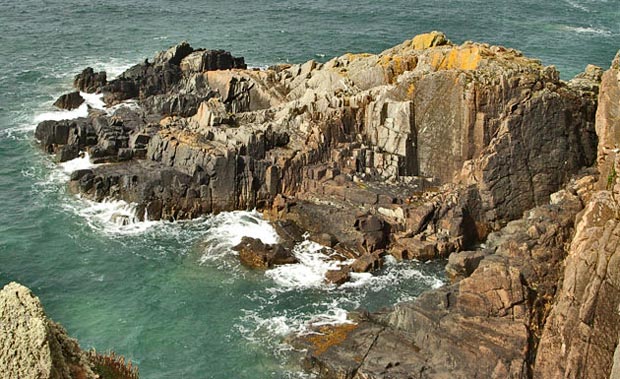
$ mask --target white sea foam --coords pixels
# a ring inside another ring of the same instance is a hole
[[[115,78],[131,67],[135,65],[134,61],[125,60],[121,59],[114,59],[104,62],[93,59],[86,63],[81,66],[88,66],[92,67],[96,71],[105,71],[107,75],[107,81],[111,80]]]
[[[590,12],[590,10],[584,5],[577,0],[565,0],[567,4],[576,9],[586,12]]]
[[[54,120],[52,121],[68,120],[75,119],[88,116],[88,107],[86,103],[82,103],[79,107],[72,110],[56,110],[45,112],[39,114],[34,117],[34,122],[39,123],[43,121]],[[37,125],[32,125],[33,130]]]
[[[260,239],[263,243],[270,244],[278,243],[278,236],[274,228],[266,221],[261,216],[257,211],[235,211],[233,212],[223,212],[212,217],[207,220],[209,231],[204,242],[205,250],[200,259],[201,263],[212,261],[217,261],[225,256],[236,253],[231,248],[240,243],[244,236]]]
[[[379,275],[375,275],[368,273],[351,273],[352,281],[343,284],[340,288],[344,289],[366,287],[371,289],[376,292],[392,286],[396,286],[407,280],[414,279],[433,289],[439,288],[445,284],[441,279],[433,275],[424,274],[421,270],[412,265],[408,262],[403,262],[397,263],[391,256],[387,256],[384,262],[385,268],[383,273]]]
[[[270,278],[283,290],[325,287],[325,274],[330,270],[335,270],[348,262],[340,262],[333,259],[324,253],[325,249],[323,246],[311,241],[307,240],[297,244],[292,251],[300,263],[282,265],[266,271],[265,275]]]
[[[82,156],[59,164],[62,169],[65,173],[70,174],[74,171],[84,169],[89,169],[98,166],[98,164],[93,164],[90,160],[89,154],[85,151]]]
[[[590,27],[580,27],[568,26],[564,26],[564,29],[568,31],[574,32],[580,34],[590,34],[606,36],[611,36],[612,32],[606,29]]]
[[[137,215],[137,205],[120,200],[105,200],[101,202],[97,202],[77,196],[74,200],[67,203],[65,207],[83,217],[88,225],[93,229],[110,235],[137,234],[143,232],[162,222],[156,221],[140,221]]]
[[[44,121],[51,120],[57,121],[64,120],[70,120],[88,116],[88,109],[91,108],[103,110],[105,109],[105,104],[102,99],[103,94],[91,94],[80,92],[80,94],[85,100],[79,107],[72,110],[55,110],[41,113],[34,117],[34,122],[37,123]],[[31,127],[34,128],[36,124]]]

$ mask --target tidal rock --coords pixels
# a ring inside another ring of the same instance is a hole
[[[104,86],[107,82],[107,76],[105,71],[95,73],[92,67],[88,67],[75,77],[73,85],[77,89],[82,92],[91,93],[98,92],[102,86]]]
[[[343,266],[336,270],[328,270],[325,275],[325,279],[327,283],[338,285],[344,284],[350,280],[351,267],[347,266]]]
[[[233,249],[239,252],[239,256],[241,263],[248,267],[253,268],[266,269],[277,265],[297,263],[297,260],[291,251],[278,244],[273,245],[265,244],[259,239],[248,237],[243,237],[242,241],[236,246]]]
[[[358,273],[363,272],[369,272],[374,271],[378,269],[382,266],[382,261],[378,253],[373,254],[367,253],[354,261],[351,265],[351,270]]]
[[[0,372],[4,378],[37,379],[93,379],[100,377],[93,372],[93,366],[86,354],[81,350],[76,340],[69,337],[64,329],[46,316],[39,300],[28,288],[14,282],[5,286],[0,293],[0,362]]]
[[[85,101],[78,91],[66,94],[62,95],[54,102],[54,106],[55,106],[61,109],[71,110],[79,107]]]

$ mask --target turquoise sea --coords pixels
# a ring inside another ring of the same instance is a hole
[[[244,235],[258,236],[269,242],[275,238],[273,231],[255,212],[236,212],[184,223],[136,223],[123,228],[108,221],[111,212],[132,212],[130,207],[115,203],[92,204],[70,195],[65,190],[66,173],[33,144],[33,130],[39,120],[69,116],[54,111],[51,104],[60,94],[70,90],[73,76],[87,65],[106,70],[112,75],[184,39],[196,47],[222,48],[245,57],[248,64],[259,67],[281,62],[300,62],[310,59],[324,60],[348,52],[378,52],[422,32],[441,29],[454,41],[476,40],[513,47],[558,67],[566,80],[591,63],[607,68],[620,45],[620,4],[619,0],[479,1],[448,0],[442,1],[300,1],[266,0],[224,2],[189,0],[181,2],[151,1],[0,0],[0,255],[0,286],[16,280],[30,287],[41,299],[49,315],[80,340],[83,348],[112,349],[138,363],[143,378],[301,378],[296,357],[282,340],[287,334],[303,332],[308,323],[345,322],[345,311],[361,307],[372,310],[416,297],[421,291],[443,284],[442,263],[390,263],[378,276],[361,275],[352,283],[340,289],[327,288],[317,279],[326,266],[312,254],[312,246],[299,246],[305,263],[264,272],[249,271],[239,265],[229,248]]]

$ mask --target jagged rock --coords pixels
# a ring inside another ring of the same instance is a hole
[[[350,280],[350,276],[351,268],[348,266],[343,266],[337,270],[328,270],[325,275],[325,279],[327,283],[338,285],[344,284]]]
[[[339,341],[310,351],[308,363],[324,377],[406,377],[413,372],[424,378],[527,377],[536,372],[555,377],[581,374],[588,365],[597,365],[592,376],[611,371],[613,351],[619,340],[615,319],[600,296],[616,301],[614,274],[600,257],[613,258],[612,247],[600,255],[594,238],[614,244],[613,217],[600,213],[609,224],[593,226],[589,202],[615,210],[608,197],[592,194],[593,185],[615,192],[618,99],[618,57],[606,73],[592,66],[569,82],[561,81],[557,70],[510,48],[469,42],[457,46],[437,31],[413,38],[378,54],[345,54],[323,64],[315,61],[263,70],[248,70],[228,52],[195,49],[184,43],[132,68],[111,82],[87,69],[75,79],[78,89],[101,91],[108,106],[132,98],[142,109],[108,114],[91,111],[86,120],[41,123],[35,134],[46,149],[66,159],[87,150],[96,162],[126,162],[100,166],[76,176],[69,187],[96,201],[111,197],[138,203],[138,218],[175,220],[235,209],[261,208],[271,220],[290,220],[313,236],[331,234],[330,243],[343,259],[356,259],[367,270],[367,253],[385,249],[399,259],[433,259],[466,249],[472,252],[451,258],[456,283],[363,321],[357,327],[338,332]],[[244,255],[247,264],[265,267],[290,258],[279,248],[247,240]],[[566,247],[572,245],[583,260],[568,258],[564,292],[556,294]],[[586,204],[577,229],[592,230],[577,247],[571,239],[574,219]],[[570,179],[598,159],[601,175]],[[347,278],[346,269],[328,274],[337,283]],[[546,321],[555,295],[560,305]],[[567,363],[555,365],[560,355]],[[475,246],[486,239],[484,250]]]
[[[534,346],[530,344],[539,338],[546,309],[550,305],[559,275],[558,265],[564,255],[564,245],[571,236],[572,220],[581,208],[581,201],[570,190],[559,197],[561,202],[536,208],[520,220],[515,221],[490,237],[486,247],[494,253],[485,256],[470,276],[452,285],[423,294],[415,302],[399,304],[392,310],[371,315],[369,319],[360,323],[338,343],[320,352],[311,343],[306,363],[312,371],[326,378],[408,378],[412,372],[421,373],[421,378],[471,378],[476,377],[493,378],[526,377],[531,363],[528,353]],[[540,233],[531,233],[534,228]]]
[[[48,319],[39,300],[28,288],[13,282],[4,287],[0,293],[0,362],[0,372],[4,378],[36,379],[94,379],[100,377],[92,371],[92,365],[87,356],[80,348],[76,340],[70,338],[61,326]]]
[[[378,253],[373,254],[367,253],[362,256],[354,261],[351,265],[351,270],[354,272],[367,272],[374,271],[378,269],[382,266],[382,261]]]
[[[78,91],[66,94],[62,95],[54,102],[54,106],[55,106],[61,109],[71,110],[79,107],[85,101]]]
[[[603,75],[600,90],[599,104],[596,111],[596,129],[599,140],[597,160],[600,176],[599,180],[601,189],[612,189],[615,173],[612,169],[617,158],[620,147],[620,61],[620,50],[616,56],[610,68]]]
[[[448,259],[448,263],[445,268],[449,278],[453,282],[463,279],[471,275],[476,269],[481,261],[487,254],[483,251],[465,251],[451,254]]]
[[[542,378],[550,377],[561,378],[616,378],[619,367],[615,360],[614,352],[617,348],[620,334],[620,317],[617,311],[620,304],[620,272],[618,262],[620,255],[618,216],[620,209],[616,200],[620,190],[615,173],[618,168],[618,157],[614,150],[619,143],[620,121],[617,116],[620,109],[620,52],[609,69],[604,74],[600,88],[599,103],[596,118],[596,129],[599,136],[598,157],[598,167],[600,174],[598,188],[606,189],[596,192],[589,188],[592,193],[584,211],[577,217],[575,233],[567,253],[563,279],[554,306],[549,315],[543,331],[534,368],[534,376]]]
[[[91,93],[98,92],[102,86],[104,86],[107,82],[107,77],[106,72],[102,71],[97,73],[94,72],[93,68],[88,67],[75,77],[73,85],[77,89],[82,92]]]
[[[241,69],[247,69],[247,66],[244,61],[244,57],[233,57],[230,52],[222,50],[197,50],[185,57],[180,63],[182,71],[198,72],[218,70]]]
[[[215,211],[269,206],[279,193],[316,203],[317,198],[333,197],[333,203],[351,204],[372,213],[389,203],[391,215],[399,214],[382,236],[376,231],[367,232],[360,242],[370,251],[389,247],[392,232],[441,234],[437,247],[442,255],[461,248],[537,204],[541,203],[579,168],[590,163],[594,155],[591,111],[596,101],[591,92],[597,88],[595,70],[579,79],[581,84],[569,86],[560,81],[556,71],[513,50],[472,43],[454,46],[439,32],[415,38],[380,54],[348,54],[324,64],[314,62],[266,71],[244,70],[229,53],[215,50],[196,50],[183,43],[158,55],[154,61],[136,65],[100,88],[108,105],[135,98],[143,108],[142,121],[130,124],[123,115],[119,124],[91,119],[98,141],[82,142],[62,153],[67,157],[86,149],[97,162],[125,160],[132,164],[143,158],[192,177],[178,196],[168,197],[153,191],[148,196],[122,190],[108,195],[137,200],[142,208],[165,208],[176,199],[201,193],[209,205],[197,207],[193,200],[176,213],[187,217],[200,209]],[[405,203],[411,192],[454,181],[466,188],[460,204],[446,198],[417,214],[416,207]],[[134,188],[154,187],[149,175],[136,173]],[[130,146],[131,135],[146,134],[151,140],[139,148]],[[375,179],[389,179],[395,186],[372,187]],[[107,185],[90,194],[99,199]],[[477,231],[467,238],[469,229]],[[502,172],[511,166],[512,173]],[[158,211],[147,216],[158,217]]]
[[[297,263],[297,260],[291,251],[278,244],[273,245],[265,244],[258,239],[244,236],[239,245],[232,248],[239,252],[239,257],[242,264],[251,268],[266,269],[277,265]]]
[[[177,45],[170,48],[157,54],[154,59],[154,63],[157,65],[161,65],[168,64],[179,66],[184,58],[191,54],[194,50],[185,40]]]

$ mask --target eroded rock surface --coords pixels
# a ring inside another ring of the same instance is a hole
[[[415,301],[396,305],[393,309],[363,317],[354,328],[350,328],[333,343],[301,342],[310,349],[306,361],[310,370],[325,378],[615,378],[620,371],[618,361],[620,293],[618,289],[619,215],[618,197],[620,186],[615,173],[619,163],[615,150],[620,141],[614,134],[619,127],[620,94],[619,57],[604,74],[599,97],[600,105],[596,114],[596,130],[601,139],[598,148],[598,165],[573,178],[566,188],[552,195],[549,202],[525,212],[523,217],[490,234],[484,244],[477,249],[451,255],[447,269],[455,283],[422,295]],[[577,77],[573,84],[582,86],[581,77],[600,77],[600,70],[589,67],[586,73]]]
[[[153,61],[136,65],[112,81],[88,68],[75,79],[77,89],[101,93],[108,106],[130,99],[140,107],[103,111],[92,110],[87,119],[42,123],[35,134],[49,152],[57,152],[61,161],[71,159],[86,150],[95,162],[115,163],[99,167],[75,180],[71,187],[96,200],[112,197],[138,203],[142,219],[184,219],[207,213],[246,208],[270,208],[279,194],[295,203],[353,209],[351,218],[363,213],[382,218],[386,234],[356,233],[354,225],[347,225],[343,242],[364,247],[358,251],[383,249],[400,240],[398,257],[434,258],[461,249],[522,214],[524,210],[543,203],[578,170],[593,163],[596,157],[595,112],[599,75],[594,69],[565,84],[555,70],[514,50],[479,43],[452,44],[443,34],[435,32],[417,37],[378,54],[347,54],[324,63],[312,61],[297,65],[282,65],[263,70],[247,70],[242,59],[218,50],[195,50],[185,42],[157,55]],[[284,218],[291,207],[275,215]],[[430,195],[419,195],[434,187]]]
[[[28,288],[14,282],[5,286],[0,293],[0,350],[0,373],[3,378],[38,379],[94,379],[100,377],[92,371],[92,365],[86,355],[80,348],[76,340],[70,338],[61,326],[48,319],[39,300]]]
[[[379,54],[346,54],[322,64],[314,61],[293,65],[277,65],[265,70],[248,70],[243,60],[220,50],[195,50],[185,42],[157,55],[152,63],[137,64],[113,81],[89,68],[76,77],[75,87],[82,91],[100,93],[108,109],[92,110],[85,119],[41,122],[35,134],[45,149],[64,162],[86,151],[94,162],[107,164],[72,174],[70,188],[98,202],[110,197],[138,203],[139,218],[175,220],[228,210],[260,208],[270,220],[291,222],[354,263],[328,273],[329,282],[344,283],[352,272],[376,269],[385,253],[400,259],[426,260],[451,256],[449,269],[454,283],[384,312],[362,317],[356,326],[324,331],[338,340],[309,342],[308,367],[326,378],[479,378],[583,377],[587,367],[596,366],[586,377],[602,377],[613,370],[613,353],[618,344],[615,257],[616,191],[619,107],[618,58],[607,72],[591,65],[569,82],[560,81],[558,71],[509,48],[469,42],[457,46],[436,31],[415,37]],[[247,261],[256,266],[268,267],[277,247],[248,248]],[[110,107],[131,99],[133,106]],[[600,171],[584,169],[597,163]]]

